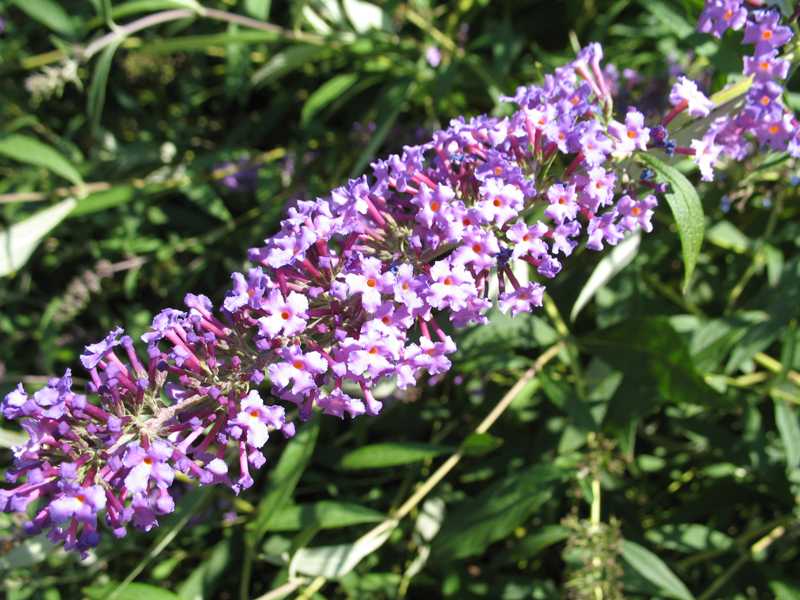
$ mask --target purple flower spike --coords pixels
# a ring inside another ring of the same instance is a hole
[[[114,347],[120,343],[118,338],[124,333],[122,327],[116,327],[102,340],[96,343],[92,344],[86,346],[85,351],[80,358],[82,365],[88,370],[96,367]]]

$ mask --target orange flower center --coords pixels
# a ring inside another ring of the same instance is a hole
[[[291,316],[289,312],[284,310],[284,311],[281,312],[281,318],[284,320],[288,320],[290,317]]]
[[[627,137],[631,139],[635,139],[637,136],[637,132],[634,130],[631,129],[627,131]]]
[[[763,40],[767,41],[772,39],[773,35],[773,31],[768,29],[767,29],[762,32],[762,40]]]
[[[763,62],[759,63],[759,67],[761,70],[766,71],[770,68],[770,63],[766,61],[761,61]]]
[[[502,167],[498,166],[494,169],[495,174],[499,176],[500,175],[501,175],[503,171]]]
[[[292,364],[293,367],[298,370],[303,370],[304,366],[303,362],[299,360],[295,360]]]
[[[768,96],[764,95],[760,100],[760,102],[763,106],[767,106],[770,104],[771,100]]]
[[[526,234],[522,237],[522,241],[524,241],[526,242],[530,240],[531,238],[532,237],[528,234]]]
[[[444,284],[449,286],[453,284],[453,280],[452,278],[448,276],[443,281]]]
[[[563,196],[558,199],[558,203],[562,205],[568,204],[567,203],[567,198]]]
[[[482,251],[482,247],[481,244],[477,243],[475,244],[473,244],[472,249],[475,253],[479,253]]]
[[[636,206],[634,206],[631,210],[631,214],[634,216],[639,216],[641,213],[642,212],[640,207]]]
[[[367,282],[367,286],[372,288],[376,287],[377,283],[377,281],[373,278],[368,278],[366,284]]]
[[[151,457],[148,456],[143,459],[143,462],[148,465],[152,465],[153,461]]]
[[[431,211],[436,212],[440,209],[440,203],[435,201],[432,201],[430,205]]]
[[[251,417],[255,418],[259,417],[259,412],[256,410],[254,409],[250,411],[249,414]]]
[[[496,197],[493,201],[493,205],[496,207],[501,207],[502,205],[502,200],[498,197]]]
[[[726,21],[728,21],[732,18],[733,14],[733,11],[730,9],[727,9],[723,15],[723,19]]]
[[[373,355],[377,354],[378,352],[378,351],[377,347],[374,347],[374,346],[370,348],[369,353]]]
[[[780,127],[777,125],[773,125],[769,127],[768,131],[772,134],[776,134],[780,131]]]

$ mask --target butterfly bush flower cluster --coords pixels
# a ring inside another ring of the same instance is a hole
[[[28,513],[27,532],[47,531],[50,539],[83,553],[98,543],[102,527],[121,537],[131,526],[147,531],[174,508],[175,481],[228,485],[236,494],[253,485],[253,473],[265,463],[264,446],[275,436],[291,437],[296,429],[291,414],[304,421],[315,411],[341,418],[380,414],[383,403],[372,394],[379,382],[392,379],[401,390],[448,371],[456,345],[445,329],[483,324],[492,305],[513,316],[541,306],[546,282],[556,277],[579,245],[596,251],[617,243],[632,231],[652,231],[652,214],[667,186],[635,166],[634,154],[669,146],[666,126],[650,127],[635,108],[614,119],[611,89],[599,44],[591,44],[573,62],[546,76],[541,85],[519,88],[510,100],[519,108],[508,118],[457,118],[428,142],[371,164],[371,172],[313,201],[297,201],[272,237],[250,251],[251,269],[233,274],[231,287],[218,308],[204,295],[187,294],[184,308],[161,310],[138,345],[118,327],[80,355],[89,380],[85,393],[74,391],[70,370],[33,394],[19,386],[5,397],[0,408],[5,419],[17,419],[30,438],[14,450],[14,464],[6,473],[11,487],[0,491],[0,510]],[[778,61],[772,52],[786,37],[769,12],[751,12],[744,17],[761,59]],[[690,80],[680,80],[671,95],[676,111],[702,118],[713,106]],[[732,125],[714,123],[712,144],[727,143]],[[709,12],[711,23],[729,20]],[[779,64],[770,72],[786,74]],[[768,27],[775,35],[763,40]]]
[[[743,43],[752,47],[754,53],[743,60],[743,75],[752,79],[752,84],[741,106],[731,113],[714,119],[701,138],[692,140],[691,151],[705,181],[713,181],[716,161],[725,157],[739,162],[759,148],[765,148],[775,151],[787,151],[794,157],[800,157],[800,125],[794,115],[782,102],[783,82],[789,73],[790,61],[780,53],[793,37],[792,29],[781,22],[781,13],[775,8],[761,8],[762,2],[735,0],[708,0],[698,23],[699,30],[719,38],[728,30],[744,30]],[[674,89],[670,99],[676,107],[667,120],[686,108],[692,116],[706,116],[710,107],[698,103],[692,83],[683,82]]]

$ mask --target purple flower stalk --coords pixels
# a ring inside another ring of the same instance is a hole
[[[510,118],[457,118],[430,141],[373,163],[371,175],[358,178],[314,201],[299,201],[288,212],[277,233],[249,252],[252,269],[232,275],[232,286],[217,310],[204,295],[187,294],[185,310],[167,308],[154,317],[151,329],[141,337],[147,349],[143,353],[119,327],[85,350],[80,360],[90,377],[86,395],[72,391],[71,371],[31,395],[20,385],[6,396],[0,406],[4,418],[18,420],[30,439],[14,450],[14,466],[6,473],[11,489],[0,490],[0,510],[29,511],[28,532],[48,531],[49,537],[83,553],[98,543],[102,523],[116,536],[124,536],[130,525],[147,531],[175,507],[171,491],[179,474],[201,485],[225,484],[237,493],[253,485],[253,471],[266,463],[262,450],[277,431],[289,438],[296,432],[284,406],[295,406],[300,419],[308,419],[315,410],[338,417],[379,414],[383,404],[371,392],[382,380],[393,379],[401,389],[448,371],[456,345],[441,325],[448,320],[456,327],[484,324],[492,304],[513,315],[531,311],[542,304],[546,280],[556,277],[578,244],[597,251],[620,242],[628,232],[652,229],[651,217],[666,186],[629,172],[631,154],[669,147],[666,124],[648,128],[641,112],[631,107],[621,121],[614,120],[609,69],[601,68],[602,48],[594,43],[538,86],[520,87],[510,99],[519,108]],[[787,118],[772,78],[786,72],[774,51],[787,35],[769,12],[748,12],[748,39],[758,37],[756,69],[763,72],[742,115],[713,123],[709,133],[683,152],[694,154],[706,179],[721,153],[733,153],[734,134],[745,128],[777,145],[797,137],[796,123]],[[686,79],[673,90],[673,101],[693,117],[707,113],[709,101]],[[708,21],[738,27],[740,2],[711,2]]]
[[[789,61],[780,57],[779,50],[793,38],[792,29],[782,24],[780,12],[774,8],[747,9],[740,0],[707,0],[699,25],[700,30],[720,37],[728,28],[744,30],[743,43],[754,46],[754,54],[744,58],[743,74],[753,78],[753,82],[742,106],[737,111],[715,119],[702,138],[691,142],[694,158],[701,171],[703,180],[713,181],[715,163],[724,156],[740,162],[758,147],[765,147],[775,151],[787,151],[794,157],[800,157],[800,125],[792,112],[782,102],[783,88],[782,82],[788,75]],[[687,86],[687,79],[673,89],[674,98],[684,96],[684,102],[676,107],[676,111],[681,107],[686,108],[695,96],[693,90]]]

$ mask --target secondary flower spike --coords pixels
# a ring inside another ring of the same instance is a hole
[[[232,286],[217,310],[204,295],[187,294],[184,309],[167,308],[156,315],[140,349],[118,327],[80,356],[89,380],[85,394],[73,391],[70,370],[31,395],[21,385],[5,396],[0,409],[5,418],[18,420],[30,439],[14,449],[14,465],[7,471],[8,489],[0,490],[0,510],[29,513],[27,532],[47,531],[50,539],[83,553],[98,543],[103,528],[123,537],[130,525],[147,531],[173,510],[175,481],[188,478],[200,485],[223,484],[238,493],[254,484],[253,473],[265,464],[264,447],[278,435],[291,438],[296,429],[285,407],[294,407],[302,420],[317,410],[339,418],[379,414],[383,406],[371,390],[389,378],[402,389],[449,370],[456,344],[442,327],[448,319],[455,327],[484,324],[492,304],[513,315],[541,306],[546,281],[557,276],[579,244],[597,251],[617,243],[633,230],[651,231],[652,214],[667,186],[631,169],[633,153],[670,150],[667,123],[649,125],[635,107],[614,120],[610,83],[600,65],[603,49],[593,43],[573,62],[545,76],[541,85],[519,88],[510,99],[518,108],[509,118],[457,118],[428,142],[372,163],[370,175],[357,178],[313,201],[297,201],[272,237],[250,251],[251,269],[232,275]],[[796,144],[797,124],[786,116],[772,78],[786,72],[774,52],[786,34],[770,13],[745,10],[739,2],[713,2],[707,16],[716,31],[738,27],[744,9],[750,38],[757,35],[756,54],[770,73],[751,93],[748,130],[772,143]],[[705,177],[712,175],[716,157],[733,152],[734,136],[744,125],[744,115],[731,122],[714,121],[708,134],[691,145]],[[694,117],[709,109],[706,98],[687,80],[676,88],[673,99]]]

